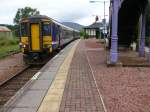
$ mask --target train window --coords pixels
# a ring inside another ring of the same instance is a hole
[[[42,30],[43,36],[46,36],[51,35],[51,25],[49,24],[43,24]]]
[[[22,37],[26,37],[28,34],[28,27],[27,23],[22,23],[21,26],[21,35]]]

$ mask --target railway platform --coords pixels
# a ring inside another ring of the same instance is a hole
[[[100,43],[99,40],[93,39],[89,39],[85,40],[76,40],[70,44],[51,60],[22,88],[0,111],[13,112],[149,112],[150,110],[150,69],[147,67],[107,67],[106,62],[107,53],[104,48],[103,44]]]

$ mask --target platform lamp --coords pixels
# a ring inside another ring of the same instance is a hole
[[[98,1],[93,0],[89,1],[91,3],[95,3],[99,2],[100,3],[104,3],[104,34],[105,32],[106,28],[105,30],[106,26],[106,20],[105,15],[106,17],[105,12],[106,3],[110,1]]]

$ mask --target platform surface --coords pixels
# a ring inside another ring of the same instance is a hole
[[[14,101],[13,104],[8,107],[6,107],[9,112],[150,112],[150,69],[147,67],[107,67],[106,60],[107,54],[102,44],[98,40],[94,39],[89,39],[85,40],[78,40],[72,43],[67,47],[57,56],[52,60],[38,73],[32,78],[32,82],[19,98]]]

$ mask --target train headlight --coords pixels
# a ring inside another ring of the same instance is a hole
[[[19,46],[22,47],[22,43],[20,41]]]
[[[28,46],[20,42],[19,45],[21,48],[26,48]]]
[[[23,48],[26,48],[26,45],[23,45]]]
[[[47,48],[50,48],[51,46],[52,45],[47,45]]]
[[[43,46],[46,48],[50,48],[52,46],[47,44]]]

